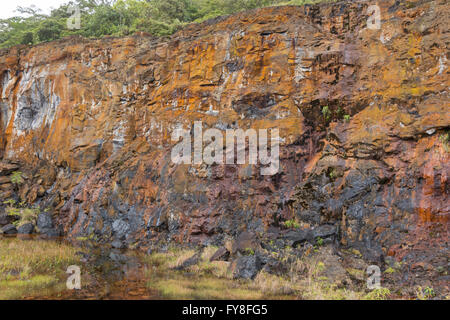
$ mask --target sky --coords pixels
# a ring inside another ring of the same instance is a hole
[[[14,12],[17,6],[28,7],[34,5],[39,8],[43,10],[44,13],[50,13],[50,8],[56,8],[65,3],[69,2],[69,0],[1,0],[0,7],[0,18],[8,18],[19,14]]]

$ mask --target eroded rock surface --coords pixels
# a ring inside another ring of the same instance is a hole
[[[5,164],[0,167],[0,195],[4,201],[16,193],[6,178],[12,170],[2,167],[9,163],[19,163],[27,178],[17,194],[22,200],[48,208],[54,222],[70,237],[88,236],[101,241],[112,241],[118,246],[147,247],[156,240],[188,243],[221,244],[245,231],[295,246],[320,240],[359,250],[367,261],[379,264],[390,259],[402,261],[416,274],[424,270],[439,276],[438,267],[448,268],[449,174],[449,25],[450,7],[446,0],[430,1],[380,1],[381,29],[373,31],[366,26],[368,2],[346,2],[313,6],[268,8],[215,19],[198,25],[190,25],[169,38],[159,39],[138,35],[132,37],[95,40],[73,38],[31,47],[16,47],[0,52],[0,154]],[[171,133],[177,127],[192,128],[194,121],[202,121],[204,128],[280,129],[280,172],[271,176],[261,176],[259,165],[175,165],[171,160]],[[300,224],[293,230],[283,230],[283,222],[294,219]]]

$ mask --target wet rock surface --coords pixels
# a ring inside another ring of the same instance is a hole
[[[357,250],[366,261],[382,266],[393,260],[400,264],[408,283],[432,278],[436,287],[449,288],[442,268],[448,269],[449,185],[449,157],[448,66],[449,6],[447,1],[379,1],[383,28],[376,30],[366,28],[368,2],[346,2],[313,6],[268,8],[189,26],[167,39],[157,39],[139,35],[123,38],[92,40],[72,38],[33,47],[22,46],[0,51],[0,224],[11,229],[3,201],[13,198],[42,208],[36,224],[40,232],[51,236],[90,237],[100,242],[113,243],[115,248],[134,247],[146,250],[157,242],[170,242],[223,245],[229,239],[239,240],[229,250],[238,274],[252,278],[261,267],[283,270],[276,262],[257,255],[262,247],[280,248],[287,246],[303,251],[319,243]],[[280,129],[280,170],[273,176],[261,176],[261,165],[176,165],[171,160],[171,134],[176,127],[192,128],[193,122],[201,120],[205,128]],[[23,183],[13,184],[9,176],[18,169],[24,173]],[[284,229],[285,221],[295,221],[299,228]]]

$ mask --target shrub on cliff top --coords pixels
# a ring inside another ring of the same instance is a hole
[[[0,48],[5,48],[20,44],[32,44],[59,39],[66,36],[75,35],[80,35],[85,37],[120,36],[128,35],[138,31],[148,32],[156,36],[170,35],[187,23],[204,21],[218,16],[232,14],[240,11],[276,5],[301,5],[309,3],[332,2],[336,0],[160,0],[156,1],[134,0],[73,0],[66,4],[62,5],[58,8],[53,10],[49,15],[44,14],[36,7],[25,8],[19,7],[17,10],[20,15],[6,19],[0,19]],[[75,4],[80,10],[81,20],[80,29],[68,30],[67,25],[67,19],[71,17],[73,13],[70,9]]]

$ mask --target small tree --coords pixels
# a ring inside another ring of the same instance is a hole
[[[37,35],[39,40],[42,41],[50,41],[55,40],[60,38],[61,30],[62,32],[63,27],[61,24],[56,21],[50,20],[44,20],[40,25],[37,31]]]
[[[15,171],[11,174],[10,178],[11,182],[15,185],[17,186],[21,185],[24,181],[23,176],[22,178],[23,173],[19,171]]]

